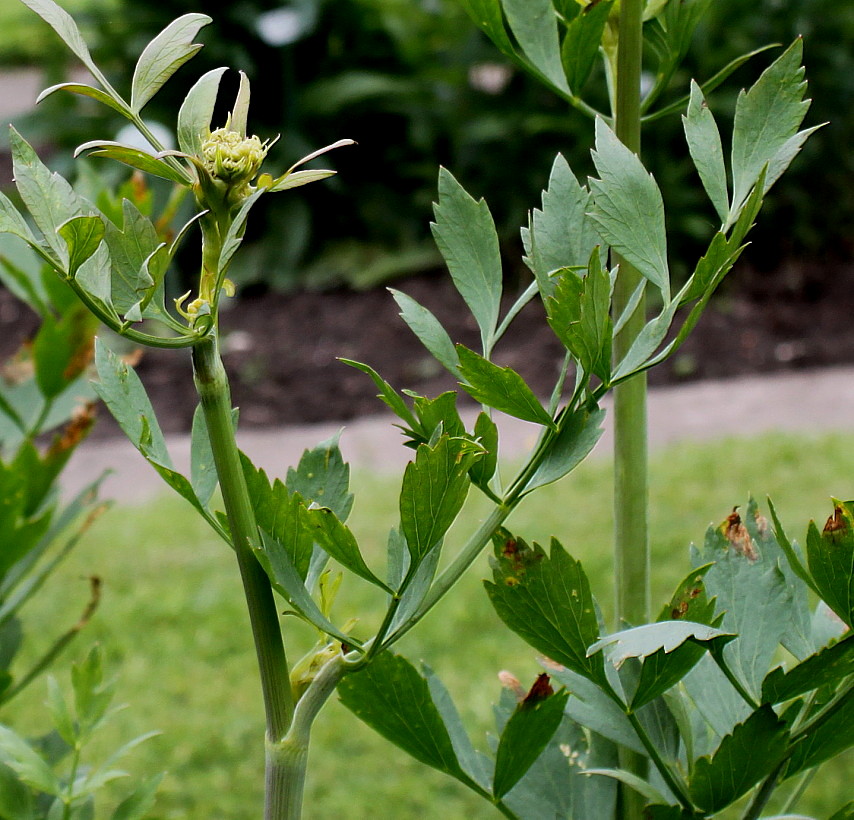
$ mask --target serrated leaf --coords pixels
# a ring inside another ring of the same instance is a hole
[[[736,636],[706,625],[679,620],[649,624],[616,633],[598,641],[589,648],[588,653],[603,651],[611,663],[618,668],[629,658],[637,658],[643,660],[636,687],[631,697],[630,707],[635,710],[657,698],[685,677],[700,659],[705,651],[713,648],[718,651]]]
[[[323,613],[309,593],[288,552],[281,544],[273,540],[262,529],[261,534],[262,548],[253,549],[256,557],[269,578],[272,585],[281,596],[293,606],[296,612],[307,621],[336,640],[349,644],[352,640],[337,628]]]
[[[337,691],[341,702],[357,716],[381,735],[421,762],[464,782],[470,781],[457,758],[451,738],[431,695],[429,684],[405,658],[387,651],[379,654],[365,668],[347,676],[339,683]]]
[[[317,444],[314,448],[304,451],[296,468],[289,468],[285,484],[289,492],[299,494],[307,505],[312,503],[331,509],[342,522],[346,522],[353,505],[353,494],[349,492],[350,467],[344,462],[339,446],[340,431],[334,436]]]
[[[607,411],[598,408],[592,411],[583,407],[576,410],[571,416],[559,420],[559,432],[525,488],[526,493],[559,480],[577,467],[592,451],[604,432],[602,425]]]
[[[699,758],[695,763],[689,783],[691,797],[698,807],[709,813],[716,813],[733,802],[773,771],[786,752],[787,728],[770,707],[766,705],[752,713],[746,721],[735,726],[731,734],[724,737],[713,756]]]
[[[595,682],[606,681],[602,655],[587,657],[587,648],[599,638],[599,627],[589,583],[580,563],[568,555],[556,539],[552,539],[550,557],[537,544],[531,548],[502,530],[495,538],[495,562],[493,568],[494,582],[484,582],[489,597],[499,616],[509,628],[550,659]]]
[[[854,673],[854,636],[849,635],[847,638],[811,656],[788,670],[778,666],[768,674],[762,684],[762,701],[774,705],[828,685],[833,686]]]
[[[682,119],[690,154],[705,189],[721,221],[725,223],[729,210],[729,201],[726,172],[720,135],[714,118],[697,83],[692,80],[688,110]]]
[[[752,695],[758,698],[763,681],[781,641],[791,623],[792,594],[775,556],[761,557],[746,528],[742,531],[729,517],[720,528],[708,528],[702,563],[715,562],[703,578],[707,594],[716,599],[718,611],[724,614],[720,627],[725,631],[737,634],[738,638],[725,647],[723,655],[726,662]]]
[[[122,201],[123,223],[119,229],[109,220],[105,222],[105,240],[109,249],[112,266],[111,300],[117,310],[123,314],[127,312],[149,292],[153,290],[155,283],[145,265],[146,261],[157,248],[160,243],[154,225],[128,199]]]
[[[854,623],[854,530],[854,502],[838,502],[833,514],[820,534],[814,522],[810,522],[807,537],[807,554],[809,570],[821,597],[836,614],[851,628]]]
[[[594,374],[606,383],[610,380],[613,326],[610,315],[611,301],[611,278],[607,270],[602,267],[598,248],[594,248],[589,260],[587,273],[582,277],[571,269],[564,269],[556,274],[553,295],[545,300],[549,324],[562,343],[572,354],[585,374]]]
[[[61,793],[62,785],[54,774],[46,761],[22,738],[6,726],[0,725],[0,760],[15,772],[22,782],[33,788],[50,795],[57,795]]]
[[[450,337],[432,312],[404,293],[390,288],[391,293],[401,310],[400,315],[413,332],[432,355],[459,380],[461,377],[457,353]]]
[[[464,379],[462,386],[476,401],[520,419],[555,429],[555,423],[549,414],[520,375],[508,367],[498,366],[462,345],[457,345],[456,349],[460,362],[460,370]]]
[[[206,72],[191,88],[179,110],[177,121],[177,137],[180,150],[189,155],[200,156],[202,142],[209,135],[211,119],[213,115],[221,79],[227,68],[219,67]]]
[[[56,229],[58,233],[66,243],[68,250],[68,264],[67,273],[71,278],[75,277],[79,269],[95,252],[103,239],[105,232],[104,223],[100,217],[93,215],[75,217],[65,222]]]
[[[460,416],[456,404],[458,394],[454,391],[447,391],[432,399],[421,396],[413,396],[413,408],[420,426],[418,443],[435,443],[434,439],[443,434],[453,437],[462,438],[466,436],[465,426]]]
[[[316,508],[307,510],[307,528],[316,543],[334,559],[364,579],[390,593],[394,592],[369,569],[362,556],[355,538],[350,530],[328,508]]]
[[[483,448],[483,455],[471,465],[469,473],[472,483],[481,488],[487,487],[489,482],[495,474],[498,465],[499,433],[497,426],[486,413],[481,412],[476,419],[473,435]]]
[[[37,241],[29,226],[24,218],[15,206],[11,202],[6,195],[0,192],[0,232],[17,236],[32,246],[37,244]],[[4,266],[9,265],[8,261],[4,259]]]
[[[565,92],[569,91],[561,62],[560,49],[556,14],[551,0],[501,0],[510,27],[526,56],[534,67],[555,87]]]
[[[149,399],[137,374],[98,338],[95,347],[95,360],[100,381],[94,384],[94,388],[132,443],[139,449],[145,449],[148,454],[163,465],[172,467],[164,439]]]
[[[455,285],[471,311],[480,329],[484,350],[489,348],[497,324],[502,288],[502,268],[497,232],[487,205],[483,199],[476,201],[466,192],[449,171],[443,168],[438,175],[439,203],[434,205],[435,221],[431,226],[435,241],[447,265]]]
[[[95,214],[95,209],[75,193],[67,181],[57,174],[49,171],[32,148],[14,128],[10,128],[10,139],[15,182],[21,197],[48,245],[64,266],[67,262],[67,247],[57,232],[61,225],[74,217]]]
[[[592,155],[599,177],[588,180],[595,207],[592,214],[603,240],[624,258],[637,268],[642,275],[659,288],[665,303],[670,302],[670,287],[663,199],[654,178],[646,171],[638,157],[623,144],[601,118],[596,119],[596,147]]]
[[[405,471],[400,496],[401,529],[406,539],[413,567],[433,548],[442,539],[460,511],[466,498],[470,484],[467,471],[473,459],[460,447],[460,443],[444,435],[433,448],[423,443],[417,448],[415,461],[408,464]]]
[[[132,80],[131,109],[138,114],[146,104],[175,72],[182,65],[194,56],[202,46],[191,42],[202,28],[213,20],[205,14],[189,13],[175,19],[146,46],[136,64]]]
[[[598,56],[603,33],[614,2],[606,1],[595,4],[590,4],[572,19],[566,29],[561,47],[561,61],[569,89],[577,97],[589,76]]]
[[[510,718],[502,731],[497,751],[492,793],[497,799],[507,794],[526,773],[545,748],[561,723],[565,706],[569,696],[568,692],[564,691],[549,696],[542,700],[534,703],[521,702]]]
[[[420,425],[400,395],[372,368],[368,365],[344,358],[339,358],[342,363],[361,371],[370,377],[380,392],[378,396],[396,415],[414,430],[418,429]]]
[[[589,191],[580,185],[564,157],[558,154],[552,167],[547,190],[542,193],[542,208],[533,211],[529,240],[529,256],[543,300],[552,295],[554,286],[548,275],[556,269],[577,267],[582,268],[587,266],[592,249],[601,242],[594,222],[588,213],[592,206],[592,198]]]
[[[802,65],[802,42],[799,37],[785,52],[766,69],[750,89],[739,94],[733,128],[732,160],[733,192],[729,220],[733,221],[739,209],[755,184],[763,168],[771,163],[775,156],[796,133],[808,110],[811,101],[802,100],[806,87]],[[766,190],[774,180],[766,179]]]

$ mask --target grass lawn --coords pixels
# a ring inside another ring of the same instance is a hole
[[[165,496],[162,502],[108,511],[27,613],[28,650],[34,655],[61,627],[74,621],[88,594],[85,577],[95,572],[105,580],[102,607],[84,635],[54,669],[68,689],[68,664],[96,640],[104,644],[111,669],[118,674],[118,700],[129,705],[104,733],[105,747],[155,728],[164,735],[142,746],[127,761],[127,768],[140,775],[168,769],[155,817],[161,820],[248,820],[261,815],[262,718],[246,618],[233,557],[180,500]],[[688,568],[687,545],[701,539],[708,523],[718,523],[752,491],[759,499],[770,493],[791,536],[802,540],[810,516],[822,521],[830,511],[829,496],[854,498],[854,436],[807,437],[771,435],[754,439],[679,446],[654,454],[651,474],[654,605],[659,606]],[[326,818],[490,818],[498,814],[454,782],[403,756],[331,700],[317,723],[310,765],[305,817],[315,820]],[[497,671],[508,668],[527,683],[539,672],[533,652],[500,625],[479,585],[488,568],[484,557],[446,602],[399,645],[400,652],[430,664],[447,684],[475,740],[482,748],[491,722],[491,704],[498,696]],[[511,519],[510,528],[532,541],[556,535],[585,565],[600,602],[608,612],[612,595],[610,465],[591,459],[571,477],[533,496]],[[396,481],[356,474],[353,482],[357,497],[351,524],[370,563],[381,567],[387,530],[396,520]],[[850,756],[823,771],[798,809],[824,819],[850,795]],[[0,717],[26,733],[46,730],[45,684],[41,680]],[[358,615],[366,625],[376,622],[377,605],[372,588],[348,581],[336,607],[339,623]],[[486,508],[474,494],[454,532],[467,533]],[[298,623],[289,623],[305,649],[314,637]],[[445,552],[451,555],[459,539],[451,534]]]

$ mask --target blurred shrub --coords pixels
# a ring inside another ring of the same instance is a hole
[[[201,36],[206,46],[185,72],[186,88],[203,71],[222,64],[245,69],[253,81],[252,129],[263,138],[282,132],[270,162],[283,168],[311,149],[346,136],[360,145],[337,154],[334,161],[342,176],[278,202],[259,223],[234,278],[284,289],[296,286],[319,287],[344,282],[359,288],[439,263],[428,232],[438,164],[446,164],[473,194],[486,196],[513,261],[519,260],[518,229],[538,199],[555,153],[562,151],[580,176],[588,173],[588,123],[510,65],[484,40],[454,0],[175,0],[168,4],[145,4],[124,0],[121,9],[100,6],[87,22],[101,32],[95,58],[112,67],[120,83],[128,84],[132,65],[143,45],[172,18],[189,11],[203,11],[215,19]],[[699,32],[684,71],[674,85],[673,100],[686,89],[689,74],[705,80],[732,58],[765,42],[789,43],[800,32],[807,38],[807,61],[813,105],[810,122],[833,121],[813,139],[768,203],[772,218],[764,220],[749,254],[755,267],[771,270],[789,255],[823,258],[851,253],[850,227],[854,208],[849,147],[854,136],[854,5],[832,0],[716,0]],[[674,228],[686,247],[709,233],[713,216],[691,174],[678,115],[659,121],[647,139],[644,156],[682,220]],[[43,136],[69,145],[80,141],[78,128],[92,126],[82,101],[57,98],[42,116]],[[747,84],[769,60],[760,54],[710,99],[721,117],[732,111],[738,86]],[[177,103],[168,85],[146,110],[148,118],[169,124]],[[603,86],[601,74],[590,79],[591,89]]]

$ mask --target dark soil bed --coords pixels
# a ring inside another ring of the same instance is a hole
[[[361,293],[346,292],[243,295],[223,317],[225,363],[233,380],[233,399],[241,411],[241,423],[250,426],[284,425],[346,419],[383,410],[369,377],[336,361],[339,356],[368,363],[397,389],[407,388],[431,396],[455,386],[452,378],[433,360],[399,318],[395,302],[384,288]],[[824,270],[820,281],[833,281],[832,288],[809,289],[801,286],[812,278],[804,269],[755,280],[766,284],[719,295],[678,355],[652,372],[651,383],[656,384],[854,363],[854,266],[837,266],[831,279]],[[563,350],[545,323],[541,304],[535,300],[524,310],[496,351],[495,361],[518,369],[539,394],[550,392]],[[147,350],[138,367],[166,432],[188,431],[195,400],[188,354],[181,352]],[[454,340],[476,347],[478,335],[446,273],[407,279],[399,287],[429,308],[442,320]],[[0,292],[0,354],[7,355],[33,327],[32,317],[5,292]],[[114,423],[103,414],[95,435],[115,433]],[[750,284],[752,278],[749,269],[740,275]],[[797,280],[799,287],[787,288],[785,282]]]

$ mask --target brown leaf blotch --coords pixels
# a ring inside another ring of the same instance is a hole
[[[521,705],[525,707],[532,707],[543,701],[555,693],[550,683],[550,676],[546,673],[540,673],[529,691],[523,700]]]

